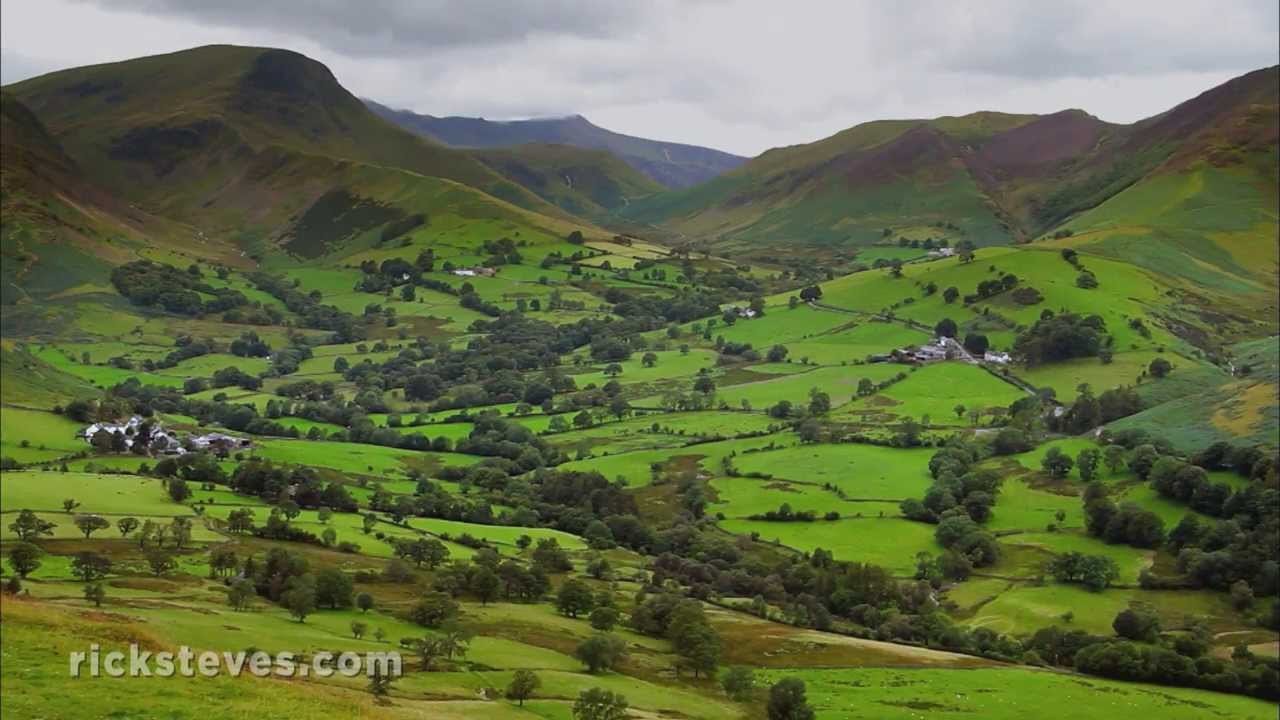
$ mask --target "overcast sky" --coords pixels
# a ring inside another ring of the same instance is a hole
[[[628,134],[705,145],[751,156],[771,147],[812,141],[866,120],[968,113],[973,111],[1048,112],[1076,106],[1112,122],[1130,122],[1162,111],[1242,72],[1278,63],[1280,17],[1275,0],[1180,2],[1168,0],[907,0],[455,0],[4,0],[0,7],[0,78],[5,84],[51,70],[219,43],[293,48],[329,65],[342,84],[357,95],[432,115],[465,115],[501,119],[580,113],[600,125]]]

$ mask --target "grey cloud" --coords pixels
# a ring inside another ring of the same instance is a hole
[[[620,0],[539,0],[523,3],[500,0],[358,0],[219,0],[212,2],[205,0],[78,0],[104,9],[123,10],[185,19],[236,28],[260,27],[304,37],[339,52],[357,56],[403,57],[452,47],[502,44],[536,36],[606,37],[623,32],[643,18],[645,4]]]

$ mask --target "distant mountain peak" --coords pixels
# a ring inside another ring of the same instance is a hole
[[[490,149],[535,143],[567,145],[584,149],[610,152],[653,180],[669,188],[687,187],[709,180],[741,165],[747,158],[704,147],[641,138],[617,133],[594,124],[582,114],[511,120],[499,120],[454,116],[441,117],[393,109],[366,98],[366,103],[374,112],[412,132],[454,147]]]

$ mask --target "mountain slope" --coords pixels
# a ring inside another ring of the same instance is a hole
[[[566,145],[526,144],[511,147],[472,151],[474,156],[497,172],[530,190],[543,199],[575,215],[586,217],[602,216],[626,205],[633,200],[659,192],[664,188],[607,151],[583,149]]]
[[[40,121],[20,100],[6,92],[0,92],[0,256],[4,257],[0,274],[0,295],[6,307],[75,290],[105,286],[111,265],[137,258],[144,251],[164,253],[191,251],[195,256],[235,263],[235,254],[229,244],[213,241],[194,244],[190,229],[127,204],[90,180]],[[6,310],[6,326],[16,319],[16,314]]]
[[[1015,236],[1002,210],[983,190],[967,163],[974,144],[1035,120],[1032,116],[981,113],[959,118],[883,121],[863,124],[811,144],[776,149],[703,186],[660,195],[633,206],[627,214],[641,221],[667,224],[681,232],[749,252],[765,245],[792,249],[817,246],[829,250],[874,244],[888,228],[894,237],[967,239],[979,245],[1007,243]]]
[[[1182,239],[1180,251],[1229,274],[1238,274],[1229,259],[1259,275],[1274,269],[1274,238],[1278,72],[1274,67],[1243,75],[1157,116],[1127,126],[1105,123],[1077,109],[1041,116],[982,113],[956,118],[869,122],[808,145],[776,149],[703,186],[657,195],[625,210],[629,216],[726,247],[762,255],[781,245],[807,252],[845,252],[898,237],[966,239],[979,245],[1031,240],[1063,224],[1075,232],[1135,225],[1149,235],[1155,227],[1194,229],[1195,237]],[[1154,198],[1123,201],[1125,193],[1181,200],[1182,210],[1149,207]],[[1210,218],[1199,206],[1234,207],[1234,218]],[[1238,233],[1226,242],[1238,247],[1224,250],[1204,233]],[[1114,244],[1098,251],[1134,260]],[[1174,192],[1180,181],[1190,185]]]
[[[379,227],[412,216],[423,216],[424,238],[447,229],[463,218],[497,237],[526,230],[525,239],[561,238],[575,229],[600,233],[469,154],[419,138],[376,117],[340,85],[323,65],[289,51],[215,45],[168,55],[58,72],[16,84],[6,89],[49,128],[45,134],[89,185],[114,189],[113,204],[188,225],[182,232],[142,237],[139,242],[163,245],[171,234],[185,237],[193,247],[174,251],[195,257],[212,255],[229,264],[246,264],[282,253],[308,259],[366,248]],[[20,144],[38,147],[38,133],[27,133]],[[77,187],[65,179],[50,186]],[[118,253],[113,262],[130,259]]]
[[[325,66],[295,52],[280,50],[231,46],[206,46],[176,53],[56,72],[7,87],[37,114],[91,177],[135,200],[148,201],[174,183],[199,182],[214,185],[225,182],[254,158],[279,149],[399,168],[423,175],[454,180],[529,209],[558,214],[554,208],[469,155],[419,138],[376,117],[340,85]]]
[[[468,117],[438,117],[393,109],[366,99],[366,104],[376,113],[408,130],[451,146],[471,148],[495,148],[534,143],[568,145],[591,150],[607,150],[656,182],[671,189],[687,187],[709,180],[746,162],[746,158],[703,147],[644,139],[613,132],[595,125],[580,115],[565,117],[500,122]]]

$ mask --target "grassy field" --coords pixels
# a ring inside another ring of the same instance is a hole
[[[1210,716],[1260,719],[1274,717],[1275,706],[1258,700],[1180,688],[1159,688],[1080,677],[1047,671],[974,669],[968,670],[915,669],[911,670],[864,669],[830,670],[825,669],[768,670],[766,677],[770,682],[785,677],[799,677],[806,682],[808,694],[820,718],[907,720],[937,714],[958,717],[989,718],[993,720],[1023,718],[1032,713],[1063,720],[1090,720],[1101,717],[1123,717],[1145,713],[1152,717],[1188,720]]]

